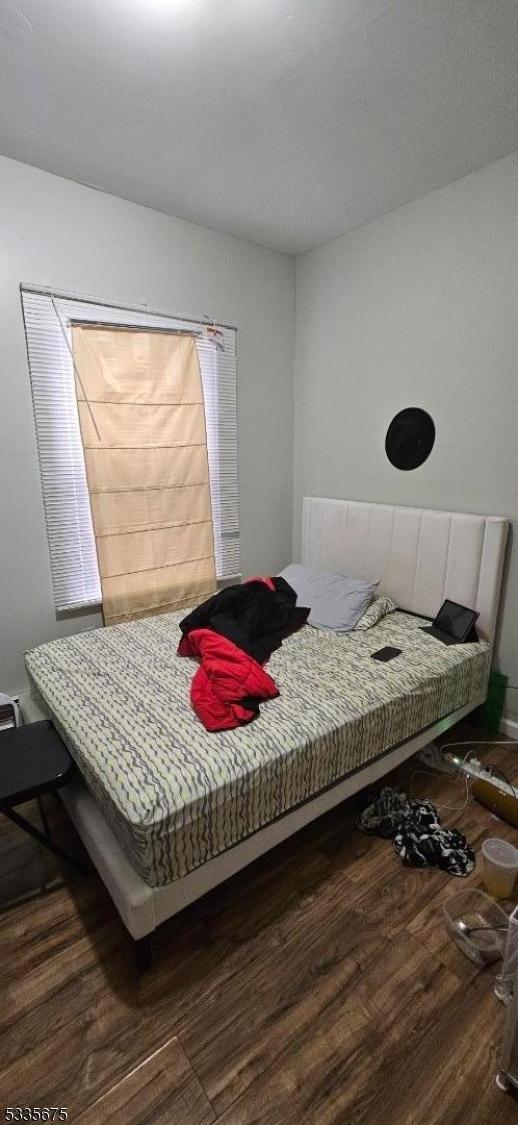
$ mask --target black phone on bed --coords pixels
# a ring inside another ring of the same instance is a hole
[[[372,658],[381,662],[387,662],[393,659],[397,656],[401,654],[402,650],[398,648],[390,646],[386,646],[381,649],[372,654],[371,653]]]

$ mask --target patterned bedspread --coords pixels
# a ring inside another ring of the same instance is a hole
[[[396,611],[367,631],[338,636],[306,626],[274,653],[267,667],[280,688],[280,697],[262,706],[258,720],[237,730],[208,735],[189,707],[189,685],[195,666],[191,660],[176,657],[181,612],[95,630],[47,643],[25,654],[34,697],[50,713],[132,864],[149,885],[163,885],[189,872],[353,770],[436,720],[482,695],[489,674],[490,650],[486,643],[447,647],[419,630],[423,620]],[[386,644],[402,648],[402,655],[386,665],[372,660],[370,654]]]

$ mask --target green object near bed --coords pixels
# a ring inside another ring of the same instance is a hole
[[[508,683],[508,676],[497,671],[492,671],[489,678],[487,699],[485,703],[479,710],[478,714],[481,726],[488,730],[495,732],[499,731],[504,709],[506,692]]]

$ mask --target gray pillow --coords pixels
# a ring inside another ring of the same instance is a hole
[[[316,627],[346,633],[353,629],[373,599],[379,582],[368,582],[324,571],[317,570],[297,564],[291,564],[282,571],[281,575],[297,593],[297,604],[310,607],[311,611],[307,622]]]

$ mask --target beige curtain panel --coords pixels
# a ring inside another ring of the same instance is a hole
[[[216,582],[203,390],[199,361],[194,337],[164,332],[74,325],[72,331],[78,409],[103,597],[103,617],[106,625],[188,606],[214,593]]]

